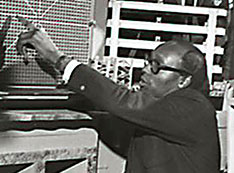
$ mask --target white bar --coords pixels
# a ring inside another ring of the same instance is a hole
[[[212,68],[212,73],[222,74],[222,68],[218,65],[213,65]]]
[[[229,110],[228,121],[227,119],[228,125],[228,152],[227,150],[228,158],[228,173],[234,173],[234,166],[233,162],[234,158],[234,133],[233,135],[234,129],[234,111],[232,110],[230,112]],[[232,109],[234,108],[231,108],[229,105],[229,109]]]
[[[116,57],[118,53],[117,47],[118,41],[119,31],[119,27],[120,11],[120,7],[118,3],[114,3],[113,5],[112,18],[113,24],[111,30],[111,38],[112,40],[110,48],[110,56],[115,57]]]
[[[181,5],[184,6],[185,6],[185,4],[186,0],[181,0]]]
[[[9,86],[9,88],[22,89],[56,89],[56,87],[54,86],[18,86],[14,85],[16,86]]]
[[[5,100],[3,99],[8,100],[6,99],[10,100],[9,99],[26,100],[66,100],[70,97],[66,96],[17,96],[11,95],[13,96],[4,96],[0,97],[0,100]]]
[[[203,34],[208,34],[208,28],[204,26],[188,25],[175,24],[161,23],[146,22],[134,21],[124,20],[120,20],[119,27],[122,28],[133,29],[150,30],[155,31],[174,32],[184,33]],[[224,36],[226,33],[225,29],[223,28],[216,28],[215,30],[215,34]],[[107,25],[109,27],[111,27],[113,23],[111,20],[108,20]]]
[[[233,106],[234,105],[233,90],[233,85],[228,84],[227,87],[226,93],[225,95],[226,105],[225,105],[227,109],[227,159],[228,173],[234,173],[234,166],[233,162],[234,158],[234,136],[233,131],[234,133],[234,109],[230,106]]]
[[[224,48],[223,48],[219,46],[215,46],[214,49],[214,54],[223,55],[224,53]],[[201,52],[206,53],[207,51],[207,46],[205,45],[194,44],[194,46],[196,46]]]
[[[151,41],[141,40],[125,39],[118,39],[119,43],[118,41],[118,47],[134,48],[137,49],[150,49],[148,50],[154,49],[159,45],[163,43],[164,42]],[[110,46],[111,40],[112,39],[108,38],[106,40],[106,45]]]
[[[118,39],[118,47],[134,48],[137,49],[147,49],[152,50],[154,49],[161,44],[165,42],[151,41],[141,40],[125,39]],[[216,46],[215,49],[215,54],[223,55],[224,51],[224,49],[218,46]],[[206,46],[204,45],[194,44],[201,52],[205,53],[206,51]],[[111,39],[109,38],[107,38],[106,43],[107,46],[110,46]]]
[[[211,8],[202,7],[184,6],[176,5],[162,4],[154,3],[136,2],[117,1],[114,2],[120,4],[121,8],[133,9],[144,10],[156,11],[169,12],[183,13],[194,14],[200,14],[207,15],[211,12],[209,11],[214,11],[216,12],[218,16],[227,16],[227,11],[223,9]],[[110,5],[111,7],[111,4]]]
[[[211,11],[209,15],[208,22],[208,26],[207,30],[209,34],[207,36],[206,42],[207,50],[206,55],[207,67],[208,71],[207,71],[210,82],[212,82],[213,78],[212,77],[213,70],[212,72],[213,67],[214,57],[215,42],[216,36],[215,38],[216,33],[215,30],[217,23],[217,13],[216,13],[213,11]]]

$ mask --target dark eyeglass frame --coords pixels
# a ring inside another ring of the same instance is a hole
[[[147,64],[150,64],[150,69],[152,73],[156,75],[157,74],[161,71],[159,70],[164,70],[169,71],[176,72],[182,75],[183,76],[191,76],[193,75],[189,72],[185,70],[181,69],[179,69],[165,65],[161,65],[156,59],[154,60],[149,59],[145,61],[149,63]],[[146,63],[145,65],[147,65]]]

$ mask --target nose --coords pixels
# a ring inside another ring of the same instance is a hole
[[[142,74],[145,73],[150,73],[151,69],[150,71],[150,64],[145,64],[144,68],[142,70]]]

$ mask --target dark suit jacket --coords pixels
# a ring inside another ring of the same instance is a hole
[[[80,65],[73,72],[67,87],[82,94],[89,99],[95,104],[101,108],[109,112],[113,115],[137,127],[131,139],[127,157],[127,165],[126,172],[129,173],[219,173],[219,144],[217,128],[217,124],[215,116],[215,110],[211,103],[200,93],[195,90],[187,88],[172,93],[161,99],[156,99],[147,91],[141,91],[133,93],[124,87],[117,85],[97,72],[84,65]]]

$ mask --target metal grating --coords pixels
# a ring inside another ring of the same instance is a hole
[[[76,58],[83,63],[88,63],[91,46],[90,45],[90,34],[91,30],[89,26],[89,23],[92,17],[93,5],[93,0],[6,0],[0,0],[0,31],[2,36],[7,33],[4,39],[3,45],[6,46],[4,61],[3,65],[0,67],[3,69],[10,69],[8,75],[11,78],[10,83],[14,85],[56,85],[56,82],[47,74],[41,71],[34,59],[36,55],[35,51],[30,51],[29,65],[25,65],[23,62],[23,57],[17,54],[15,46],[18,36],[25,29],[19,21],[14,17],[17,15],[24,17],[30,20],[39,27],[46,31],[51,38],[60,50],[64,52],[68,55]],[[6,21],[11,17],[11,23]]]

